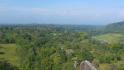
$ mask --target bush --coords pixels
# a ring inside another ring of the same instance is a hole
[[[0,61],[0,70],[20,70],[15,66],[14,66],[11,64],[5,61]]]

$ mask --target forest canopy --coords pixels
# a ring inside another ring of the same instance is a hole
[[[119,30],[113,31],[109,29],[107,30],[108,26],[112,28],[115,24],[111,26],[110,25],[106,26],[102,26],[80,25],[61,25],[41,24],[33,24],[17,25],[12,24],[8,25],[0,25],[0,69],[3,70],[79,70],[79,65],[82,61],[87,60],[91,62],[98,70],[123,70],[124,68],[124,37],[123,32],[116,32]],[[116,29],[115,26],[114,29]]]

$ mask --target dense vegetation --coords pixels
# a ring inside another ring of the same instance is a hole
[[[0,25],[0,70],[79,70],[79,65],[81,61],[86,60],[90,61],[97,69],[102,70],[124,70],[124,37],[123,33],[109,32],[110,28],[108,31],[103,28],[105,27],[99,26],[90,26],[84,25],[86,26],[80,25],[54,25],[36,24],[31,24],[29,25]],[[73,65],[76,64],[76,66]]]

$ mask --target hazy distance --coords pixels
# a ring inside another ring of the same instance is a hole
[[[83,1],[85,0],[0,0],[0,24],[4,23],[9,24],[15,23],[18,24],[23,23],[21,24],[34,23],[52,24],[83,24],[100,25],[105,25],[114,22],[123,21],[124,19],[124,1],[122,0],[87,0]]]

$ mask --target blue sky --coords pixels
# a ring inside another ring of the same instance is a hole
[[[120,21],[124,21],[124,0],[0,0],[0,23],[38,23],[55,24],[89,24],[94,25],[98,24],[99,25],[103,25],[111,23]]]

